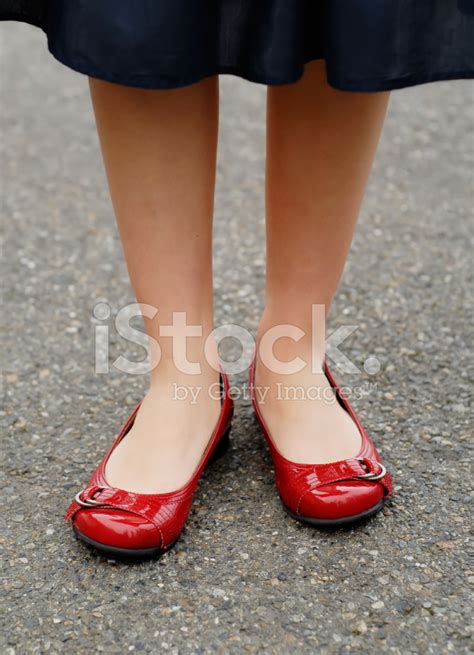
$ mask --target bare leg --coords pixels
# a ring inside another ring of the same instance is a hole
[[[288,361],[299,356],[308,364],[301,372],[289,375],[271,373],[261,361],[257,368],[257,383],[272,389],[261,409],[282,453],[294,461],[320,463],[356,455],[361,443],[355,425],[338,404],[320,400],[276,400],[275,384],[321,389],[327,395],[328,383],[322,372],[324,356],[324,333],[319,329],[314,346],[317,372],[311,370],[311,304],[323,304],[328,311],[343,270],[386,111],[388,94],[344,93],[333,89],[327,84],[322,61],[307,65],[304,77],[295,85],[268,88],[266,217],[267,225],[267,275],[266,306],[259,332],[260,338],[267,329],[279,324],[293,324],[304,330],[307,336],[296,342],[284,337],[275,344],[274,352],[281,360]]]
[[[212,222],[215,176],[218,117],[218,78],[209,78],[201,83],[177,90],[157,91],[130,88],[95,80],[90,81],[92,98],[113,203],[132,284],[138,301],[158,308],[156,318],[144,320],[147,333],[159,343],[162,355],[160,363],[152,372],[150,386],[131,431],[114,452],[107,466],[107,480],[113,486],[142,493],[157,493],[177,489],[190,478],[202,455],[219,415],[219,399],[211,399],[208,390],[210,385],[218,382],[218,373],[204,360],[203,343],[213,327],[212,272]],[[188,360],[202,364],[198,375],[180,372],[173,361],[172,338],[160,336],[160,326],[171,325],[173,312],[186,312],[187,323],[202,326],[203,336],[188,339]],[[176,400],[176,384],[201,389],[197,401]],[[213,357],[217,363],[217,352],[214,348]]]

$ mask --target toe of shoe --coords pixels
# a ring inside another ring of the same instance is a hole
[[[335,520],[346,519],[367,513],[381,505],[385,494],[383,486],[376,482],[352,481],[346,481],[321,486],[314,490],[308,490],[301,499],[296,513],[303,517],[325,520]]]
[[[146,519],[125,511],[110,509],[91,509],[87,508],[77,512],[73,520],[74,530],[94,542],[107,546],[130,550],[140,550],[163,547],[161,533],[155,525]]]

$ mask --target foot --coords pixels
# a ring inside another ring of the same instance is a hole
[[[301,463],[323,464],[353,457],[359,453],[362,441],[358,428],[346,410],[340,405],[326,376],[321,368],[313,373],[309,354],[299,353],[298,356],[308,363],[302,371],[288,375],[271,372],[259,359],[256,366],[256,399],[262,416],[279,452],[290,461]]]
[[[147,494],[165,493],[177,490],[189,481],[200,462],[218,421],[221,409],[221,402],[219,398],[219,373],[207,366],[200,375],[186,375],[178,372],[173,365],[161,364],[140,407],[132,428],[114,450],[106,466],[105,475],[107,481],[111,486],[128,491]]]

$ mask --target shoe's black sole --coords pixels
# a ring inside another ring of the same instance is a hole
[[[205,468],[213,463],[225,455],[230,445],[230,436],[231,428],[230,426],[222,436],[213,451]]]
[[[165,549],[157,547],[145,549],[127,549],[104,544],[91,539],[83,534],[73,526],[73,530],[78,540],[104,554],[115,558],[132,561],[133,560],[138,561],[158,557],[173,547],[176,541],[172,543]],[[206,467],[221,458],[227,451],[230,445],[230,439],[229,437],[231,428],[229,427],[219,441],[207,463]]]
[[[285,506],[285,508],[292,517],[300,522],[316,527],[335,528],[348,526],[366,520],[380,511],[384,505],[384,501],[382,500],[376,505],[362,513],[338,519],[319,519],[311,517],[306,517],[295,513]]]
[[[77,538],[89,547],[93,548],[98,551],[110,557],[126,560],[142,560],[160,556],[169,549],[156,548],[142,549],[128,549],[116,547],[100,543],[93,540],[83,534],[73,526],[74,532]],[[174,543],[169,546],[170,549],[174,544]]]

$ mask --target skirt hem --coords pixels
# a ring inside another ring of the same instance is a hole
[[[189,86],[207,78],[222,74],[232,75],[254,83],[270,86],[281,86],[297,82],[303,76],[305,65],[313,61],[324,60],[324,57],[310,57],[306,59],[300,69],[294,76],[283,78],[273,78],[267,74],[261,74],[238,67],[221,65],[202,71],[198,71],[186,77],[177,77],[169,78],[150,75],[143,75],[124,76],[120,74],[101,70],[87,63],[82,63],[72,60],[66,56],[48,40],[48,49],[55,59],[72,70],[90,77],[120,85],[146,89],[169,90]],[[439,81],[474,78],[474,70],[466,69],[457,71],[416,73],[396,77],[378,78],[357,81],[344,79],[328,70],[327,76],[329,85],[338,90],[352,92],[378,92],[389,91]]]

